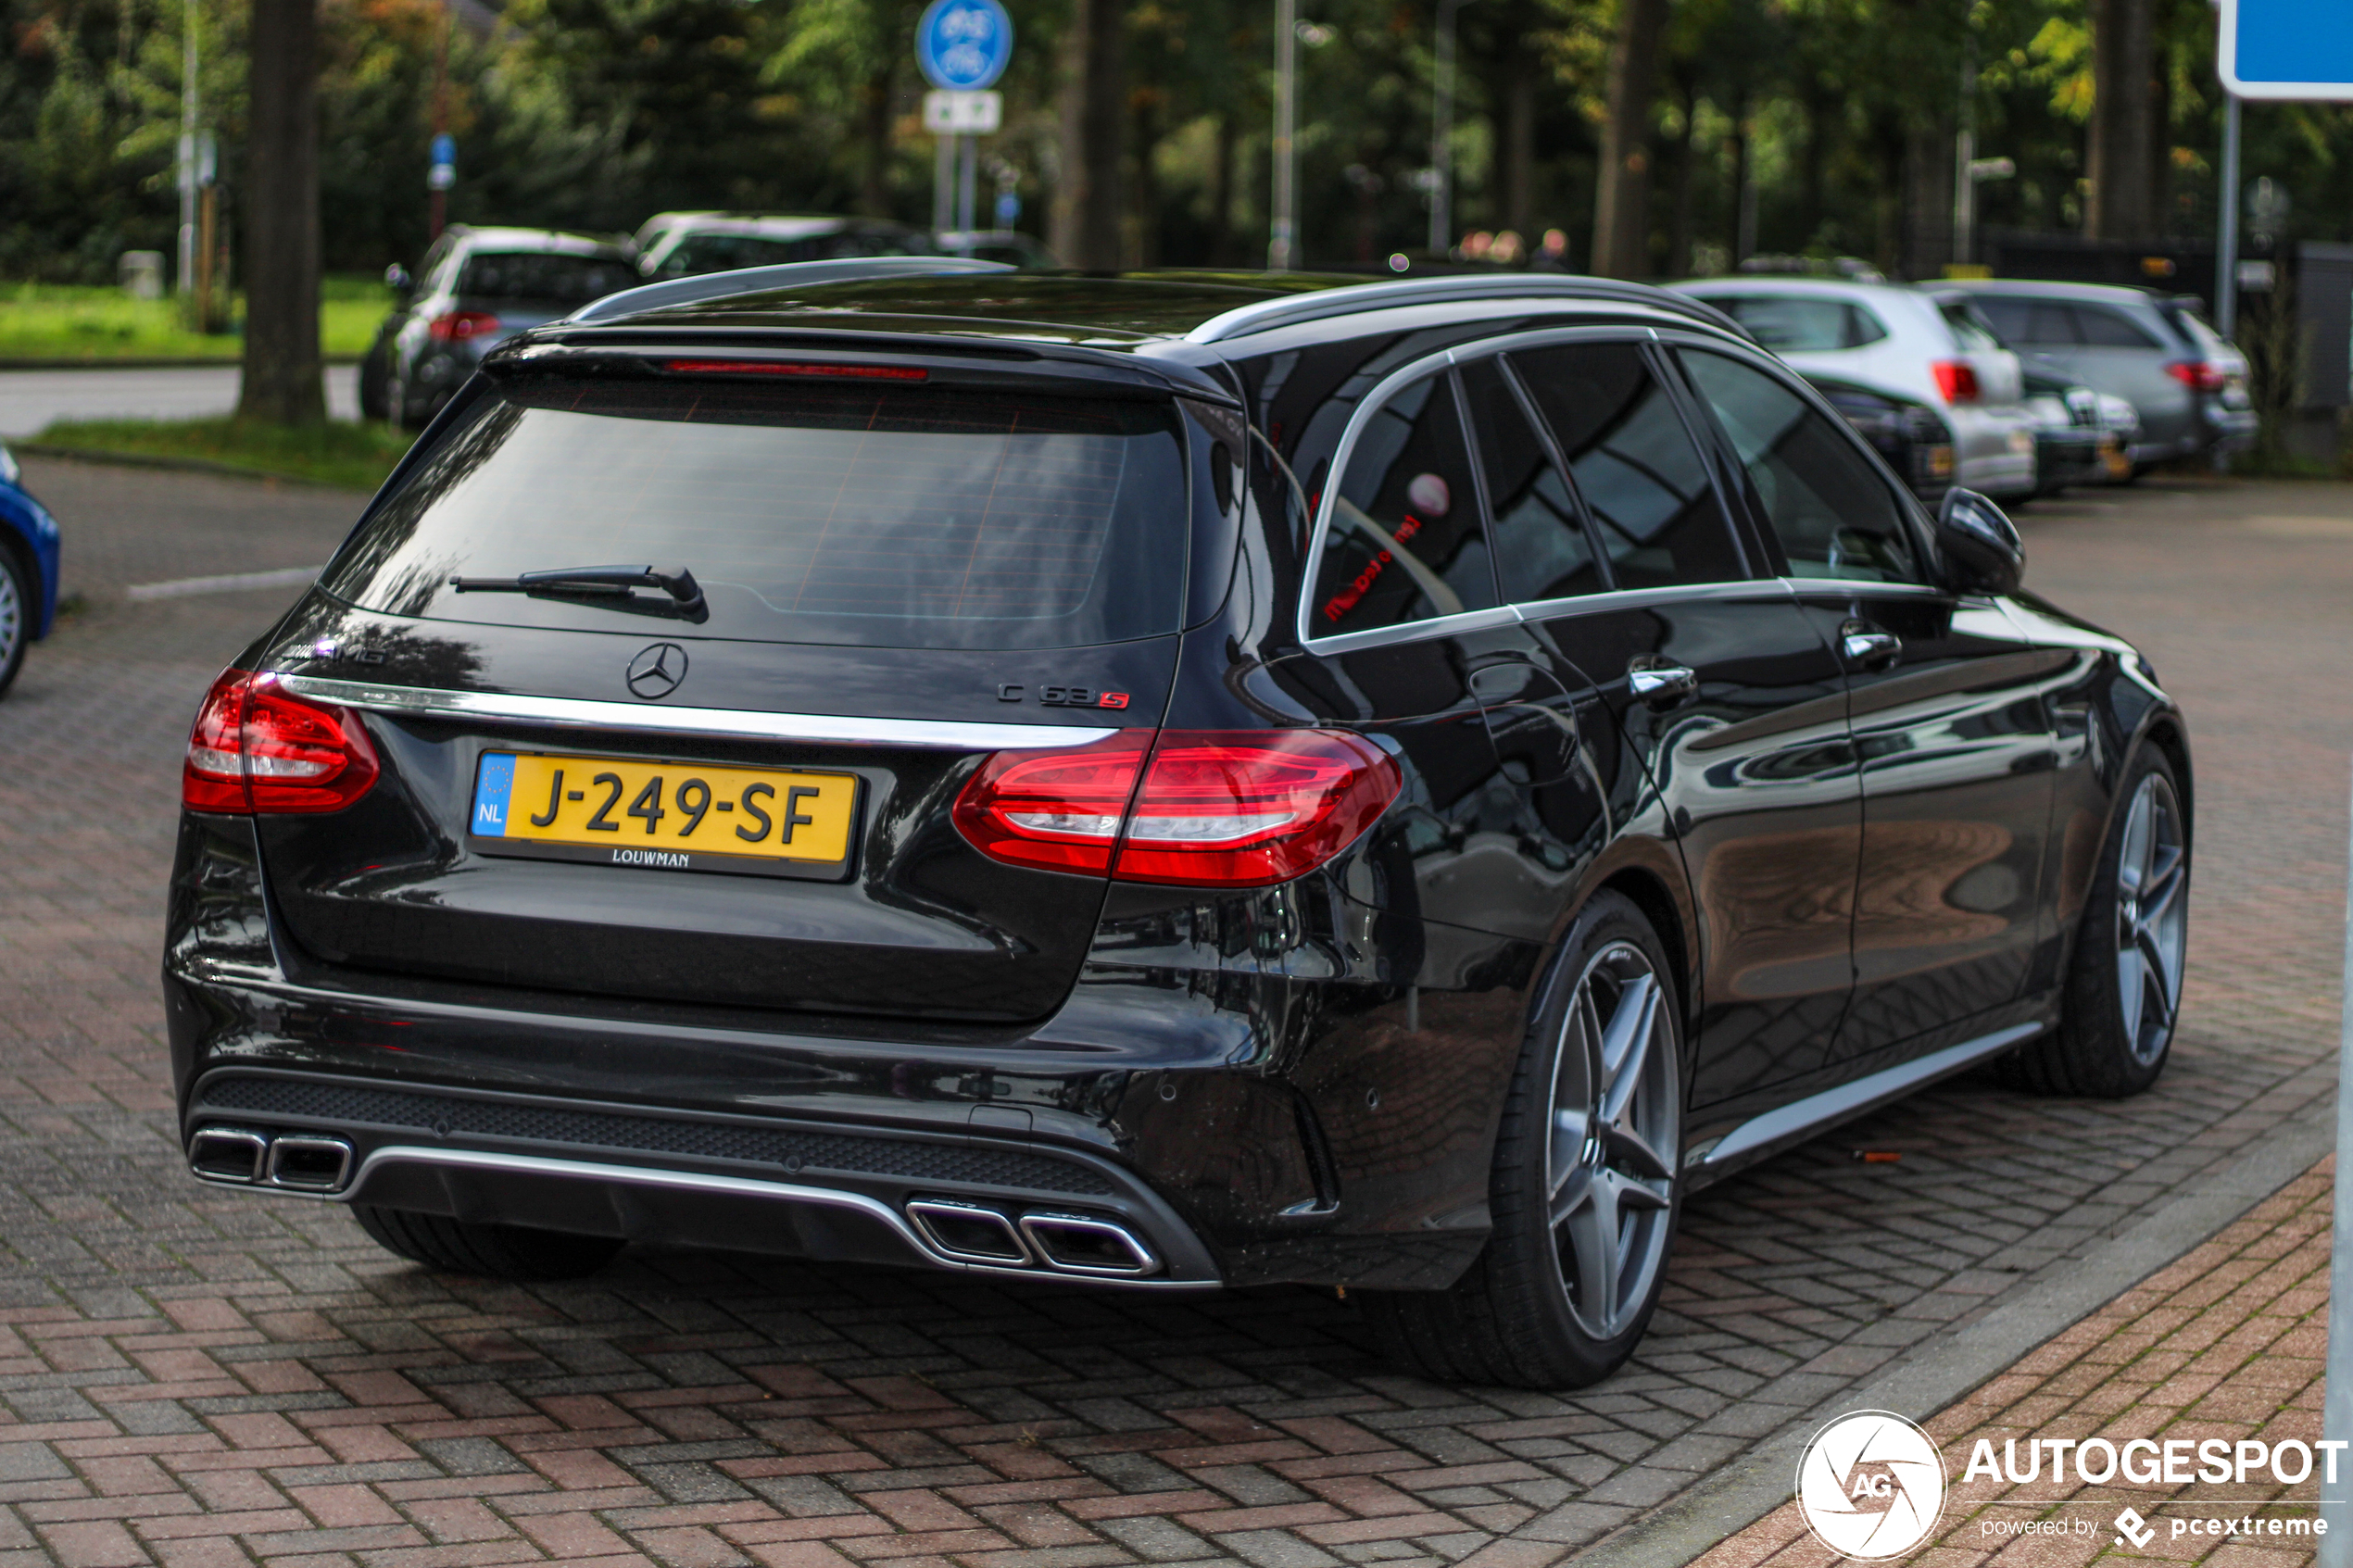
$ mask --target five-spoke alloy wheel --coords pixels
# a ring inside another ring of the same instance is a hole
[[[2187,923],[2187,842],[2181,807],[2171,784],[2161,772],[2150,771],[2141,776],[2124,816],[2116,892],[2116,969],[2123,1035],[2135,1062],[2150,1065],[2162,1056],[2171,1041],[2180,997]]]
[[[1630,1356],[1657,1304],[1677,1221],[1681,1140],[1682,1005],[1675,972],[1655,928],[1629,898],[1610,889],[1595,895],[1571,923],[1542,982],[1498,1132],[1489,1204],[1492,1228],[1483,1250],[1461,1278],[1442,1292],[1364,1292],[1366,1314],[1391,1354],[1442,1380],[1555,1389],[1587,1386],[1614,1373]]]

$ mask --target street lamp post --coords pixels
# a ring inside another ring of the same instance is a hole
[[[1441,259],[1451,245],[1452,149],[1458,13],[1469,0],[1440,0],[1437,23],[1432,133],[1428,250]]]
[[[180,198],[180,224],[177,247],[178,291],[184,295],[194,294],[199,245],[197,212],[198,190],[197,177],[198,68],[198,26],[200,15],[198,0],[183,0],[183,69],[182,96],[182,125],[175,172]]]
[[[1296,265],[1297,236],[1295,123],[1296,113],[1297,0],[1276,0],[1276,78],[1270,238],[1268,270],[1286,272]]]

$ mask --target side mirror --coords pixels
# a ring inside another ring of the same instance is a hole
[[[2024,545],[2017,528],[2004,511],[1986,495],[1957,487],[1947,493],[1941,506],[1934,535],[1948,586],[1962,592],[2009,594],[2020,588],[2025,563]]]
[[[405,297],[410,293],[413,280],[406,268],[396,262],[388,266],[383,275],[384,283],[396,295]]]

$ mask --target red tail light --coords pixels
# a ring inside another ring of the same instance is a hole
[[[2209,362],[2172,362],[2164,366],[2167,373],[2191,390],[2202,393],[2221,392],[2226,387],[2227,376],[2221,368]]]
[[[953,813],[963,834],[985,854],[1010,863],[1102,874],[1127,882],[1203,886],[1252,887],[1290,880],[1328,860],[1380,816],[1402,789],[1402,776],[1390,759],[1365,741],[1339,731],[1299,731],[1127,733],[1094,746],[1053,753],[1002,753],[990,758],[960,796]]]
[[[502,328],[498,317],[492,313],[477,311],[453,311],[434,319],[428,324],[429,335],[439,341],[465,341],[497,332]]]
[[[1941,394],[1948,405],[1975,402],[1981,395],[1980,383],[1974,367],[1964,361],[1934,361],[1931,367]]]
[[[199,707],[183,767],[183,804],[194,810],[241,814],[303,813],[339,810],[364,796],[376,780],[380,768],[363,726],[348,710],[299,699],[279,689],[275,674],[254,674],[232,669],[216,680]]]

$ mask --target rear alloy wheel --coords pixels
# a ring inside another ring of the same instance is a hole
[[[625,1244],[618,1238],[582,1236],[463,1220],[355,1203],[352,1210],[362,1229],[385,1249],[437,1271],[520,1282],[566,1280],[592,1274],[610,1261]]]
[[[5,695],[21,669],[31,635],[33,609],[32,590],[22,567],[11,551],[0,547],[0,695]]]
[[[2191,867],[2189,826],[2171,762],[2152,746],[2129,770],[2121,800],[2081,918],[2060,1029],[2021,1048],[2015,1073],[2028,1087],[2045,1093],[2121,1098],[2147,1088],[2159,1076],[2175,1034],[2185,965],[2188,884]]]
[[[1441,1379],[1554,1389],[1585,1386],[1609,1375],[1629,1359],[1656,1307],[1677,1219],[1681,1123],[1679,1003],[1663,949],[1647,922],[1628,899],[1605,891],[1580,914],[1556,962],[1544,1005],[1526,1044],[1500,1130],[1492,1180],[1493,1235],[1465,1277],[1442,1293],[1367,1293],[1367,1312],[1393,1354]]]

